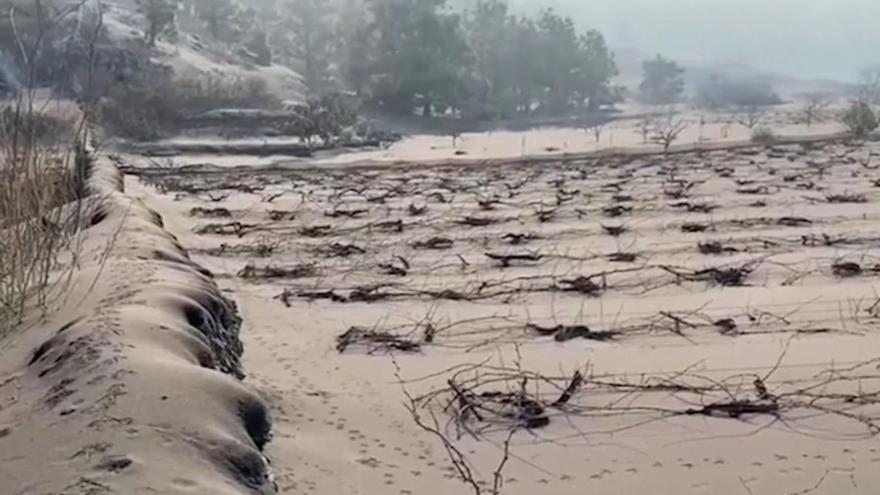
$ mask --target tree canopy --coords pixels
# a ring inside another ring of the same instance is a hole
[[[173,0],[138,0],[138,5],[142,10],[146,21],[145,32],[146,40],[149,46],[154,46],[159,37],[163,35],[169,37],[173,37],[176,33],[175,17],[176,15],[177,2]]]
[[[469,0],[467,9],[452,5],[450,0],[185,0],[183,12],[203,28],[203,34],[217,41],[242,45],[263,61],[276,60],[298,69],[314,97],[348,89],[378,111],[401,115],[450,116],[472,119],[509,119],[527,116],[554,116],[583,111],[593,112],[619,101],[621,90],[611,85],[619,70],[602,32],[581,29],[569,18],[548,7],[532,16],[515,15],[505,0]],[[179,0],[141,0],[148,22],[149,42],[162,35],[163,26],[174,25],[174,11],[167,8]]]
[[[510,12],[506,0],[475,0],[467,10],[454,9],[446,0],[287,0],[300,7],[294,11],[299,19],[290,24],[294,37],[289,41],[300,46],[295,54],[313,91],[318,92],[325,88],[348,88],[377,109],[395,114],[433,116],[452,114],[474,119],[499,119],[530,115],[556,115],[581,110],[594,111],[613,102],[620,91],[610,85],[618,71],[614,58],[600,32],[591,30],[579,32],[573,20],[547,8],[534,17],[517,16]],[[317,3],[325,6],[318,15]]]
[[[779,104],[782,100],[769,83],[760,79],[748,78],[733,78],[718,74],[713,74],[697,84],[694,97],[697,104],[701,107],[710,109],[727,108],[744,108],[761,107]]]
[[[669,104],[677,102],[683,95],[685,87],[684,76],[685,70],[674,61],[665,58],[658,54],[654,59],[644,61],[642,65],[643,71],[643,79],[639,87],[641,100],[646,103],[653,104]]]
[[[445,9],[445,0],[367,0],[370,17],[367,31],[373,49],[368,56],[368,72],[370,76],[370,96],[373,102],[385,110],[395,113],[409,113],[419,107],[425,116],[431,116],[435,109],[441,113],[448,109],[457,108],[464,97],[467,69],[470,65],[470,54],[462,32],[459,15]]]
[[[281,7],[286,11],[282,14],[289,19],[290,28],[289,32],[290,36],[285,40],[289,45],[291,55],[300,62],[307,85],[314,88],[321,87],[329,82],[331,77],[330,72],[331,59],[333,52],[333,40],[331,11],[330,7],[325,0],[289,0]]]

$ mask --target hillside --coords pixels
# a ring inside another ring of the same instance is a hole
[[[25,60],[36,60],[39,69],[32,86],[52,88],[58,96],[83,97],[87,84],[100,84],[104,77],[114,84],[135,81],[150,67],[169,71],[179,78],[196,79],[218,75],[228,79],[241,78],[255,78],[265,81],[275,96],[282,100],[302,101],[306,90],[301,76],[289,67],[273,63],[262,63],[244,42],[222,42],[211,38],[200,23],[187,17],[185,11],[180,12],[172,35],[160,36],[153,47],[148,45],[145,30],[148,24],[144,9],[134,0],[112,0],[100,3],[100,9],[92,2],[66,3],[61,0],[51,7],[65,13],[47,32],[43,41],[36,43],[36,36],[30,39],[27,27],[46,20],[25,9],[20,22],[24,44],[32,53],[22,54],[8,18],[0,22],[0,54],[8,54],[0,57],[0,91],[5,87],[12,89],[27,83]],[[88,57],[95,58],[91,74],[86,74],[83,68]]]
[[[686,71],[685,78],[688,89],[692,88],[701,81],[713,75],[718,75],[733,79],[748,80],[766,82],[784,97],[790,97],[805,93],[816,92],[838,94],[847,94],[853,91],[852,84],[832,80],[804,79],[781,73],[764,71],[745,64],[704,63],[684,60],[679,62]],[[623,47],[615,47],[614,51],[620,74],[617,81],[635,91],[638,87],[642,77],[642,62],[655,56],[637,49]]]

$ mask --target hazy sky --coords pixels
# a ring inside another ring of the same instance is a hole
[[[528,10],[534,10],[543,5],[554,5],[560,11],[573,16],[581,26],[597,28],[604,32],[613,46],[634,48],[647,53],[659,52],[678,59],[695,62],[714,61],[729,63],[747,63],[761,69],[773,70],[803,77],[854,80],[861,67],[880,63],[880,0],[517,0],[512,2]]]

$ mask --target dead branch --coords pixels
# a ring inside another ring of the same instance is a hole
[[[527,329],[531,330],[543,336],[553,336],[554,340],[558,342],[563,342],[576,339],[582,339],[600,341],[606,341],[611,340],[618,336],[620,332],[608,331],[594,331],[584,325],[558,325],[551,327],[544,327],[534,324],[528,324]]]
[[[356,345],[366,349],[367,354],[373,354],[380,351],[385,352],[397,351],[412,352],[418,352],[421,348],[420,344],[385,332],[379,332],[358,327],[351,327],[345,332],[336,337],[336,348],[339,353],[345,352],[348,348]]]
[[[318,248],[318,252],[329,258],[346,258],[355,255],[366,254],[367,251],[362,247],[352,244],[334,242],[326,246]]]
[[[224,243],[215,248],[210,248],[199,250],[191,250],[191,252],[196,252],[203,253],[210,256],[239,255],[244,254],[264,258],[271,256],[279,247],[279,242],[264,241],[253,244],[243,244],[231,245]]]
[[[497,218],[489,217],[478,217],[468,216],[464,218],[456,221],[456,223],[460,225],[464,225],[474,227],[483,227],[499,223],[501,220]]]
[[[532,263],[540,261],[543,257],[542,255],[535,253],[508,254],[484,253],[485,256],[494,261],[498,262],[501,267],[509,267],[514,262],[527,262]]]
[[[679,280],[711,282],[724,286],[742,286],[748,276],[756,267],[757,262],[750,262],[738,267],[715,267],[699,270],[694,270],[674,268],[667,266],[660,266],[660,268],[676,276]]]
[[[630,263],[635,262],[638,258],[638,254],[635,253],[623,252],[618,251],[607,256],[607,259],[612,262],[619,263]]]
[[[282,221],[295,220],[296,216],[296,212],[281,210],[271,210],[267,211],[268,218],[272,221]]]
[[[253,231],[258,227],[254,225],[241,223],[241,222],[235,222],[223,223],[221,224],[215,223],[203,225],[194,229],[194,233],[202,235],[204,234],[223,235],[235,235],[239,237],[242,237],[248,233]]]
[[[429,239],[415,242],[412,246],[414,249],[425,250],[442,250],[449,249],[453,246],[454,242],[453,240],[446,238],[438,237],[434,237]]]
[[[400,256],[396,256],[395,259],[389,262],[379,264],[379,268],[382,269],[385,274],[402,277],[407,276],[411,267],[408,261],[404,258]]]
[[[828,194],[824,197],[828,203],[867,203],[868,201],[867,196],[863,194],[841,193],[836,194]]]
[[[369,226],[370,229],[374,229],[399,233],[403,232],[405,226],[404,222],[400,219],[378,222]]]
[[[299,234],[305,237],[314,238],[323,237],[331,235],[333,228],[331,225],[313,225],[303,227],[299,230]]]
[[[619,205],[613,205],[615,206],[604,207],[602,211],[605,216],[612,217],[618,217],[633,211],[633,208],[629,206]]]
[[[349,218],[357,218],[362,216],[369,212],[369,209],[344,209],[339,207],[335,207],[332,211],[324,212],[324,216],[331,218],[338,218],[342,217]]]
[[[592,277],[580,276],[574,279],[564,279],[559,281],[559,290],[564,291],[576,292],[588,295],[599,295],[604,288],[592,281]]]
[[[551,208],[544,208],[542,204],[542,207],[536,210],[535,214],[537,217],[539,222],[544,223],[549,222],[554,219],[556,215],[559,210],[559,205]]]
[[[832,273],[836,276],[842,278],[847,278],[860,276],[865,270],[859,263],[851,262],[838,261],[832,264]],[[874,272],[880,271],[880,266],[875,266],[869,269]]]
[[[427,212],[428,206],[426,205],[418,205],[414,203],[410,203],[408,207],[408,211],[411,216],[421,216]]]
[[[776,223],[780,225],[792,227],[797,227],[811,225],[813,224],[813,221],[806,218],[798,217],[787,217],[781,217],[777,219]]]
[[[684,209],[689,212],[694,213],[710,213],[716,209],[717,209],[717,206],[705,203],[696,203],[688,201],[680,201],[680,202],[669,204],[673,208]]]
[[[609,235],[614,237],[618,237],[629,230],[625,225],[604,225],[604,224],[600,227]]]
[[[735,253],[739,251],[738,249],[729,246],[725,246],[719,241],[708,241],[706,242],[699,242],[697,246],[699,253],[707,255],[715,255],[729,253]]]
[[[313,264],[304,264],[288,267],[264,266],[260,267],[252,264],[248,264],[237,273],[238,277],[244,279],[271,279],[286,278],[295,279],[313,277],[318,275],[318,268]]]
[[[230,211],[226,208],[212,208],[196,207],[190,210],[190,216],[194,217],[211,218],[230,218],[232,215]]]
[[[531,241],[535,240],[540,239],[540,236],[530,233],[526,234],[516,233],[509,233],[502,236],[502,239],[506,240],[512,245],[519,245],[526,244]]]
[[[710,225],[705,224],[693,222],[686,222],[681,225],[681,231],[687,233],[695,233],[704,232],[710,229]]]

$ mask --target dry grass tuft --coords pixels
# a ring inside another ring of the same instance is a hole
[[[81,211],[75,180],[74,161],[84,158],[80,147],[73,147],[60,138],[51,141],[37,122],[54,122],[35,110],[22,98],[0,113],[0,230],[0,338],[5,337],[20,324],[28,310],[35,306],[45,309],[51,281],[59,266],[59,257],[75,248],[75,239],[80,226]]]

